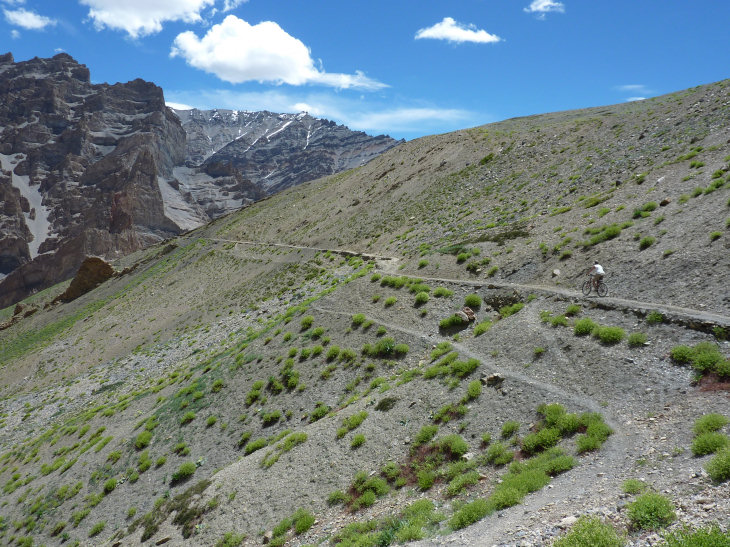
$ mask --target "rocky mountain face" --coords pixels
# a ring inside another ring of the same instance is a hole
[[[180,232],[180,227],[167,216],[159,185],[159,177],[172,178],[172,168],[184,159],[185,134],[176,117],[166,109],[161,88],[140,79],[123,84],[90,84],[89,70],[66,54],[15,63],[11,54],[0,57],[0,193],[2,197],[0,249],[0,272],[5,278],[0,286],[0,306],[5,306],[34,290],[43,288],[73,275],[85,255],[119,256]]]
[[[400,143],[385,135],[373,137],[327,120],[314,118],[305,113],[293,114],[282,114],[228,110],[175,110],[187,134],[186,150],[188,167],[175,170],[179,179],[190,179],[189,167],[193,165],[213,177],[234,169],[268,195],[306,181],[360,166]]]
[[[165,106],[162,89],[142,80],[113,84],[91,84],[89,70],[67,54],[15,63],[11,53],[0,56],[0,308],[8,306],[28,294],[73,276],[86,255],[96,255],[113,259],[195,227],[288,186],[357,166],[397,143],[388,137],[372,137],[305,115],[290,116],[267,113],[243,113],[227,111],[172,111]]]

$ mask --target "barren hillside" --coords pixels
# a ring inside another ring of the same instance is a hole
[[[120,274],[68,304],[50,303],[66,286],[56,286],[0,313],[1,412],[0,417],[0,535],[6,544],[159,545],[387,545],[416,540],[421,545],[548,545],[588,523],[632,546],[659,545],[666,533],[683,529],[727,531],[730,502],[728,436],[730,368],[730,252],[730,88],[727,81],[641,102],[517,119],[404,143],[360,168],[290,189],[114,264]],[[580,294],[583,272],[596,259],[607,269],[608,297]],[[642,502],[665,509],[647,525]],[[476,314],[472,322],[457,315],[465,304]]]

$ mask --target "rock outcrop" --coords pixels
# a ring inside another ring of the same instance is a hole
[[[92,256],[84,259],[76,275],[71,282],[68,288],[60,295],[54,299],[54,302],[69,302],[88,292],[115,275],[114,268],[108,263],[101,258]]]

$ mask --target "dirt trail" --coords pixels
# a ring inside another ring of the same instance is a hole
[[[621,308],[645,314],[651,311],[657,311],[666,316],[671,321],[687,323],[693,323],[702,330],[710,330],[714,326],[725,328],[730,328],[730,317],[712,312],[687,308],[664,303],[648,302],[607,296],[600,299],[594,295],[586,297],[580,292],[559,287],[528,284],[521,284],[488,280],[470,280],[422,276],[400,273],[403,277],[417,278],[434,282],[452,283],[477,288],[485,287],[490,288],[520,290],[547,293],[575,299],[579,298],[588,299],[598,307]],[[396,257],[382,256],[345,249],[330,249],[279,243],[262,242],[216,238],[209,238],[215,241],[261,246],[267,246],[335,253],[345,256],[359,256],[367,260],[375,260],[377,272],[388,274],[396,273],[400,259]]]

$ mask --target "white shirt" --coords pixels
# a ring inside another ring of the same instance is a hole
[[[595,275],[605,275],[605,271],[604,270],[600,264],[595,264],[591,273]]]

